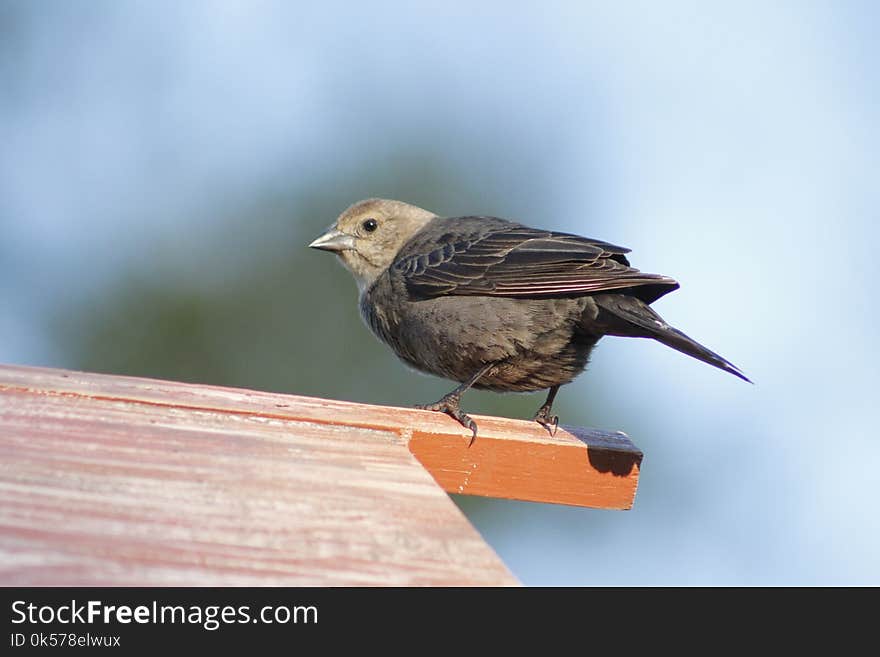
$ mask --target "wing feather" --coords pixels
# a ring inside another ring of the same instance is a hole
[[[679,286],[673,279],[661,275],[645,273],[631,267],[625,255],[630,249],[575,235],[539,230],[493,218],[468,217],[441,220],[444,224],[415,239],[404,248],[391,269],[404,280],[410,298],[418,300],[447,296],[497,296],[526,298],[572,296],[632,288],[632,293],[649,303]],[[449,222],[457,222],[459,230],[449,230]]]

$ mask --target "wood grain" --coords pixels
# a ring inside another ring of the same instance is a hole
[[[515,585],[516,580],[407,448],[402,433],[366,420],[348,425],[340,420],[359,418],[359,410],[344,404],[277,395],[45,369],[0,366],[0,585]]]
[[[122,399],[143,404],[285,420],[297,420],[352,429],[361,428],[389,432],[399,436],[440,485],[449,492],[608,509],[631,509],[637,489],[642,455],[625,434],[561,426],[554,438],[534,422],[473,415],[479,426],[479,439],[468,449],[469,432],[445,415],[426,411],[227,388],[115,376],[100,375],[39,368],[0,366],[0,391],[26,391],[42,395],[110,400]]]

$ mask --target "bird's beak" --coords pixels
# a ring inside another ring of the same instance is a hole
[[[309,247],[334,252],[339,252],[345,250],[353,250],[355,247],[353,236],[341,232],[335,229],[331,229],[319,237],[309,244]]]

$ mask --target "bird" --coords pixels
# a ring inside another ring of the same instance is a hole
[[[560,420],[551,410],[560,387],[569,383],[585,369],[594,346],[604,336],[649,338],[749,382],[742,370],[664,321],[649,305],[680,286],[669,276],[641,272],[630,265],[627,248],[568,233],[538,229],[493,216],[441,217],[425,209],[397,200],[369,198],[350,205],[327,231],[308,245],[312,248],[334,253],[353,276],[358,287],[360,313],[368,328],[406,364],[419,371],[454,381],[459,385],[435,402],[415,407],[447,414],[471,432],[468,445],[477,437],[478,426],[461,408],[461,395],[470,388],[502,392],[549,391],[533,419],[554,436]]]

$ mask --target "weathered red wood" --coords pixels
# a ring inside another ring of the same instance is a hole
[[[443,488],[450,492],[611,509],[631,509],[637,488],[642,454],[624,434],[564,427],[552,438],[537,423],[474,415],[480,429],[478,440],[468,449],[469,433],[448,417],[433,412],[200,385],[35,368],[0,366],[0,389],[26,391],[42,395],[128,401],[161,406],[285,420],[298,420],[350,428],[364,428],[395,433],[408,443],[410,449]]]
[[[408,450],[400,432],[300,419],[296,414],[312,417],[313,410],[284,414],[298,404],[297,398],[59,371],[0,367],[0,585],[511,585],[517,581]]]

